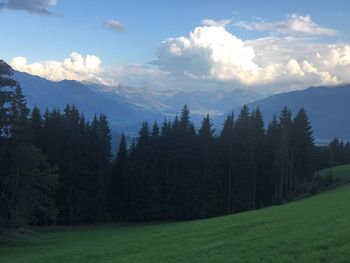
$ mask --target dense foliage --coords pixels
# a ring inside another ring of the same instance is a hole
[[[58,109],[48,110],[42,115],[38,108],[29,111],[19,83],[11,79],[12,68],[0,60],[0,219],[1,231],[8,227],[29,224],[72,224],[108,221],[139,221],[193,219],[235,213],[289,201],[301,192],[306,182],[310,181],[314,170],[349,162],[350,145],[336,139],[327,147],[315,147],[312,130],[305,111],[301,109],[294,116],[286,106],[266,127],[259,108],[251,111],[245,105],[235,119],[233,114],[228,115],[220,131],[215,132],[209,114],[204,119],[198,131],[190,120],[190,112],[185,105],[180,116],[171,121],[166,120],[160,125],[156,122],[150,127],[147,121],[143,123],[137,138],[129,146],[123,133],[114,161],[111,155],[111,132],[105,115],[95,116],[90,122],[73,106],[67,106],[62,112]]]
[[[55,220],[57,213],[54,199],[56,190],[58,186],[56,170],[47,162],[46,156],[36,147],[31,143],[32,133],[28,116],[29,112],[19,84],[10,78],[12,70],[7,64],[0,60],[0,234],[7,229],[30,223],[44,223]]]
[[[244,211],[287,201],[293,198],[299,185],[309,179],[313,172],[314,145],[311,128],[305,112],[302,108],[293,119],[289,109],[284,108],[278,118],[274,118],[265,131],[262,116],[258,108],[250,113],[245,105],[235,121],[232,113],[228,116],[219,135],[215,135],[209,115],[205,117],[197,133],[190,120],[189,111],[185,105],[180,116],[172,122],[166,121],[159,127],[156,122],[151,128],[144,122],[137,138],[128,151],[124,139],[122,139],[115,163],[112,179],[113,210],[117,212],[117,219],[137,221],[172,219],[187,219],[208,217]]]

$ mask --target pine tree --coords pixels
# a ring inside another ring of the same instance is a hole
[[[20,212],[20,198],[19,198],[22,193],[21,188],[21,182],[25,181],[24,176],[26,175],[23,173],[25,158],[23,158],[23,153],[26,148],[26,144],[28,140],[28,118],[29,110],[26,105],[26,102],[21,89],[20,84],[16,85],[15,90],[11,98],[11,105],[9,111],[9,121],[10,151],[12,158],[13,164],[12,162],[13,168],[9,175],[9,183],[11,195],[10,208],[11,206],[11,218],[14,224],[21,224],[24,217]]]
[[[251,185],[250,194],[251,192],[250,201],[250,205],[251,209],[255,209],[257,203],[260,207],[262,205],[262,201],[259,195],[257,200],[257,193],[261,191],[258,188],[264,180],[263,175],[263,163],[262,158],[264,155],[264,146],[265,134],[263,118],[259,108],[258,108],[252,112],[250,120],[251,124],[250,125],[251,132],[250,137],[251,135],[250,144],[250,162],[251,175],[250,173],[251,179]]]
[[[260,195],[263,201],[263,203],[267,205],[275,203],[278,201],[276,197],[280,190],[280,180],[279,157],[279,144],[281,140],[281,129],[275,114],[273,118],[267,128],[264,146],[265,151],[264,156],[264,164],[263,180],[260,181],[261,189]]]
[[[199,198],[200,210],[200,217],[207,217],[215,215],[217,212],[217,205],[218,199],[216,193],[219,187],[218,186],[214,176],[215,170],[214,166],[215,159],[214,152],[215,142],[213,125],[209,116],[207,113],[207,116],[203,119],[201,127],[199,130],[198,135],[199,160],[199,164],[198,169],[200,170],[199,175],[200,177],[198,182],[199,194],[197,198]]]
[[[43,131],[43,121],[39,108],[35,107],[34,107],[31,113],[30,122],[30,135],[32,144],[41,149],[42,147],[42,139],[44,135],[42,129]]]
[[[314,139],[312,133],[312,129],[309,121],[305,111],[302,107],[297,114],[293,121],[292,134],[292,155],[293,157],[291,165],[291,176],[292,176],[290,188],[290,192],[294,192],[297,184],[301,183],[307,180],[312,176],[314,164]]]
[[[219,139],[218,150],[220,172],[221,183],[220,198],[220,214],[229,214],[235,211],[234,204],[231,199],[234,198],[233,186],[234,162],[234,116],[232,112],[227,117],[224,123]]]
[[[179,122],[179,126],[176,149],[177,162],[176,177],[176,189],[177,191],[175,200],[177,213],[178,218],[185,219],[195,218],[199,211],[198,206],[196,203],[196,198],[192,196],[192,192],[196,185],[195,179],[198,175],[198,171],[196,168],[198,155],[196,149],[196,132],[193,124],[190,120],[190,112],[186,105],[182,109]]]
[[[127,194],[128,185],[127,176],[127,164],[128,154],[126,138],[124,132],[121,135],[114,166],[113,174],[111,180],[111,194],[112,202],[111,206],[113,219],[118,221],[123,219],[123,216],[126,212],[126,206],[125,202]]]
[[[108,196],[110,180],[109,176],[110,172],[111,150],[111,133],[107,119],[106,115],[101,115],[99,118],[99,138],[100,142],[99,153],[99,164],[97,186],[97,205],[96,209],[97,217],[97,221],[104,221],[110,217],[108,209]]]
[[[279,145],[278,162],[279,171],[280,175],[279,182],[279,191],[276,192],[276,202],[283,202],[289,198],[289,193],[291,177],[291,161],[292,157],[291,150],[291,141],[292,119],[292,115],[290,110],[286,107],[280,112],[279,120],[280,130],[281,132]]]
[[[0,60],[0,158],[0,207],[1,211],[0,218],[0,234],[4,232],[4,227],[16,227],[31,223],[55,221],[56,211],[53,199],[57,184],[57,177],[54,171],[47,162],[45,156],[35,147],[30,144],[30,128],[28,116],[29,110],[26,105],[26,101],[19,83],[11,79],[12,69],[4,62]]]
[[[19,83],[11,78],[11,76],[13,72],[12,68],[2,60],[0,60],[0,138],[8,135],[9,131],[8,132],[9,121],[10,115],[9,117],[10,111],[9,104],[10,104],[12,100],[12,96],[16,87],[20,84]]]
[[[241,110],[236,122],[235,127],[235,141],[236,153],[235,160],[236,168],[235,187],[236,195],[234,200],[236,209],[239,211],[244,211],[250,209],[251,205],[251,197],[253,193],[251,188],[252,182],[252,171],[251,142],[251,136],[250,134],[251,130],[250,113],[248,108],[245,104]]]

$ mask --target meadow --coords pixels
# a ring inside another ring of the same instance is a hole
[[[35,228],[34,233],[18,244],[0,248],[0,263],[33,262],[55,263],[60,262],[294,262],[350,262],[350,184],[345,184],[328,191],[295,202],[227,216],[201,220],[171,223],[90,225],[65,227],[64,226]],[[350,179],[350,165],[332,168],[332,175]],[[328,173],[328,169],[320,173]]]

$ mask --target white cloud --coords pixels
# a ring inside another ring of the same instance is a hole
[[[3,0],[1,1],[0,2],[0,9],[17,10],[22,10],[31,13],[43,15],[48,15],[52,13],[47,9],[48,7],[56,5],[57,1],[58,0]]]
[[[337,45],[330,45],[323,43],[318,43],[311,39],[291,37],[272,37],[262,38],[245,41],[228,32],[224,27],[212,26],[202,26],[196,28],[186,37],[171,38],[164,41],[156,52],[157,60],[153,63],[179,78],[196,79],[198,82],[208,80],[235,85],[248,86],[256,88],[261,86],[279,90],[303,88],[313,85],[321,85],[336,84],[350,81],[350,46],[345,44]]]
[[[205,26],[209,26],[224,27],[230,23],[231,23],[232,20],[230,19],[217,20],[207,19],[203,19],[201,22],[201,24]]]
[[[336,30],[329,28],[325,28],[320,26],[313,21],[309,15],[305,16],[295,14],[291,14],[293,15],[288,16],[286,20],[274,22],[268,22],[261,20],[251,22],[247,22],[241,21],[235,24],[236,26],[244,28],[248,30],[253,30],[274,32],[286,34],[299,35],[308,35],[329,36],[333,36],[337,34]]]
[[[58,81],[66,79],[81,81],[85,80],[99,83],[110,86],[115,86],[121,83],[126,85],[139,87],[164,88],[169,81],[167,77],[169,73],[165,71],[161,70],[156,67],[140,64],[136,64],[106,68],[102,68],[102,63],[101,59],[93,55],[87,55],[84,57],[76,52],[72,52],[69,57],[64,59],[63,61],[49,60],[31,63],[29,63],[25,57],[14,57],[10,63],[11,66],[16,70],[39,76],[54,81]]]
[[[236,79],[246,83],[251,81],[251,72],[259,70],[257,66],[253,61],[255,54],[251,46],[246,46],[243,41],[228,32],[222,27],[210,26],[196,27],[190,34],[188,38],[185,37],[173,38],[165,40],[157,51],[158,60],[154,63],[166,70],[175,73],[181,74],[185,73],[190,76],[195,76],[203,78],[211,78],[225,80]]]
[[[123,26],[119,21],[115,20],[110,20],[105,23],[105,25],[106,27],[118,32],[122,32],[124,31],[124,27]]]
[[[26,57],[17,57],[13,58],[10,64],[14,69],[36,75],[55,81],[66,79],[81,80],[92,80],[96,78],[101,71],[100,64],[101,66],[101,60],[96,56],[92,55],[88,55],[84,58],[83,56],[76,52],[72,52],[69,58],[64,59],[62,62],[60,61],[49,60],[28,64]]]
[[[107,68],[102,68],[100,59],[92,55],[83,56],[74,52],[67,58],[61,61],[52,60],[30,63],[23,57],[17,57],[12,60],[11,64],[15,69],[44,77],[53,80],[69,79],[94,81],[109,85],[116,85],[121,83],[131,86],[140,86],[160,89],[164,88],[180,90],[186,89],[199,90],[219,89],[239,87],[245,87],[253,89],[259,89],[264,92],[277,92],[289,90],[306,88],[310,86],[337,84],[344,82],[350,82],[350,44],[330,44],[305,37],[287,36],[289,37],[276,36],[247,40],[243,40],[226,30],[224,26],[211,26],[205,25],[196,28],[187,36],[165,39],[156,51],[156,60],[152,62],[153,65],[136,64]]]

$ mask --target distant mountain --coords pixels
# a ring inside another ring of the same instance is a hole
[[[350,138],[350,85],[312,87],[304,90],[283,93],[262,99],[263,95],[244,89],[236,89],[229,91],[183,91],[179,92],[169,91],[158,91],[147,88],[139,88],[129,87],[121,84],[115,87],[110,87],[92,83],[67,80],[56,82],[50,81],[40,77],[16,71],[14,77],[22,86],[30,107],[37,106],[43,111],[47,108],[58,107],[62,109],[68,104],[75,104],[89,119],[95,113],[103,113],[108,116],[112,129],[117,132],[124,130],[131,135],[136,133],[142,121],[146,120],[150,122],[155,120],[161,121],[165,118],[179,113],[184,104],[188,105],[191,111],[193,121],[198,125],[203,115],[209,112],[214,118],[214,123],[218,130],[221,126],[226,113],[232,110],[237,114],[241,106],[246,104],[252,109],[259,106],[263,113],[266,122],[270,121],[274,114],[278,115],[281,109],[286,105],[295,113],[302,107],[306,109],[314,130],[314,134],[318,141],[327,141],[335,136],[345,139]]]
[[[83,81],[84,85],[97,92],[104,92],[110,95],[115,95],[123,98],[130,103],[138,107],[148,110],[161,112],[163,111],[167,111],[169,107],[161,102],[175,94],[175,92],[166,90],[164,91],[156,91],[146,87],[140,88],[132,87],[121,84],[114,86],[107,86],[99,84],[88,82],[84,82]]]
[[[100,91],[87,86],[80,82],[69,80],[65,80],[57,82],[50,81],[43,78],[20,72],[15,72],[13,78],[20,82],[27,99],[29,107],[37,106],[43,111],[47,108],[59,107],[62,111],[67,104],[75,104],[89,119],[96,113],[98,114],[103,113],[107,115],[111,125],[114,130],[124,130],[131,133],[136,131],[143,120],[161,120],[163,117],[160,113],[143,108],[131,103],[122,96],[108,91]]]
[[[302,106],[305,109],[310,119],[314,132],[315,137],[319,143],[328,141],[332,138],[337,137],[344,139],[350,139],[350,84],[334,86],[325,86],[313,87],[303,90],[279,94],[248,104],[249,108],[253,109],[259,106],[265,118],[265,122],[270,121],[274,114],[278,115],[281,110],[284,106],[288,106],[295,115]],[[238,108],[234,110],[236,114],[240,111]]]
[[[192,114],[199,115],[204,115],[209,113],[213,116],[222,115],[226,113],[228,109],[242,106],[243,105],[257,100],[263,98],[263,95],[254,92],[249,90],[237,88],[231,91],[215,90],[217,91],[202,91],[184,92],[180,92],[170,97],[162,102],[171,109],[179,109],[185,104],[188,106]]]
[[[140,88],[131,87],[120,84],[114,87],[106,86],[88,82],[79,82],[70,80],[66,80],[55,82],[36,76],[21,72],[15,71],[14,78],[21,83],[24,93],[27,97],[29,107],[37,106],[43,111],[47,108],[59,107],[61,110],[68,104],[75,104],[88,117],[92,117],[94,113],[105,113],[108,117],[112,128],[116,131],[124,130],[131,134],[136,132],[142,121],[146,120],[151,122],[155,120],[161,121],[166,117],[171,118],[180,113],[181,109],[185,104],[190,108],[192,115],[192,120],[199,125],[203,115],[209,113],[213,116],[222,115],[229,109],[260,99],[263,95],[242,89],[237,89],[229,91],[186,91],[177,92],[169,90],[154,90],[146,87]]]
[[[146,87],[140,88],[131,87],[120,84],[114,87],[105,86],[93,83],[83,83],[92,89],[116,94],[124,98],[131,103],[139,107],[150,110],[159,112],[166,116],[173,116],[179,112],[185,104],[190,108],[192,115],[204,116],[208,113],[214,116],[219,115],[223,115],[229,108],[238,107],[243,105],[263,98],[263,95],[249,90],[236,88],[238,89],[226,91],[221,90],[209,91],[178,91],[164,90],[160,91],[151,89]]]

